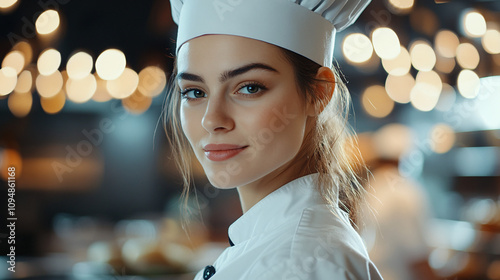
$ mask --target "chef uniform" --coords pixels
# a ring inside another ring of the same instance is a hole
[[[263,280],[294,279],[314,280],[318,279],[382,279],[377,270],[369,258],[361,238],[351,226],[346,213],[337,207],[331,207],[325,203],[317,190],[316,180],[319,174],[310,174],[290,182],[268,195],[252,207],[229,227],[229,235],[232,245],[223,252],[212,266],[207,267],[196,275],[195,280],[208,279],[214,280],[225,279],[254,279]]]
[[[318,280],[323,279],[383,279],[369,258],[361,238],[349,223],[348,215],[336,205],[326,204],[319,193],[317,182],[318,174],[310,174],[287,183],[258,202],[229,227],[229,237],[231,246],[224,251],[215,262],[199,272],[194,279],[228,280],[247,279],[267,280],[288,279]],[[353,23],[371,0],[171,0],[173,19],[179,26],[176,44],[176,53],[185,42],[200,36],[210,34],[220,34],[240,36],[267,42],[300,54],[323,66],[332,67],[333,61],[333,49],[336,31],[341,30]]]

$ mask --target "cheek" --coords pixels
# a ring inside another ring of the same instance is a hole
[[[252,144],[256,145],[257,149],[265,150],[266,156],[278,158],[285,158],[290,159],[298,152],[303,140],[306,120],[307,118],[302,107],[296,103],[285,103],[281,102],[273,106],[269,106],[253,113],[253,118],[241,118],[244,123],[244,127],[248,128],[246,133],[251,140]]]
[[[197,138],[197,132],[199,133],[201,126],[201,118],[198,116],[196,111],[185,107],[181,105],[180,112],[180,117],[181,127],[185,135],[189,141],[192,147]]]

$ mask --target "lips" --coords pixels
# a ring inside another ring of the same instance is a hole
[[[206,157],[210,160],[215,161],[223,161],[231,158],[237,155],[249,146],[244,146],[228,144],[209,144],[205,146],[204,145],[203,149],[205,152]]]

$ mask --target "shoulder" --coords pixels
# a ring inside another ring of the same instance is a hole
[[[261,270],[262,274],[254,274],[258,277],[252,279],[269,280],[277,280],[281,279],[285,280],[324,280],[328,279],[343,280],[358,280],[362,279],[371,280],[381,280],[382,278],[378,271],[372,263],[367,263],[363,266],[361,262],[355,262],[350,266],[348,267],[340,265],[328,259],[318,258],[311,256],[307,256],[300,258],[291,258],[265,270]]]
[[[326,205],[317,205],[312,207],[306,208],[303,212],[294,234],[291,255],[299,254],[305,251],[312,251],[311,245],[315,245],[325,249],[331,249],[333,248],[342,249],[347,252],[354,252],[368,258],[368,254],[361,238],[351,225],[348,217],[346,213],[338,208],[332,208]]]
[[[251,275],[259,277],[254,279],[270,280],[285,279],[306,279],[310,280],[323,279],[369,279],[376,280],[382,278],[374,265],[369,258],[364,245],[360,237],[350,224],[346,214],[339,209],[332,209],[325,205],[318,205],[304,209],[299,221],[294,226],[293,231],[289,228],[286,232],[293,232],[293,234],[282,239],[289,241],[277,242],[272,247],[281,253],[273,253],[274,258],[263,262],[264,266],[252,271]]]
[[[291,245],[289,258],[273,270],[284,279],[382,279],[369,257],[362,240],[358,234],[351,226],[345,212],[338,209],[332,209],[325,205],[317,205],[304,210],[295,231]]]

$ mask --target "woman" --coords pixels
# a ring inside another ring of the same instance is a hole
[[[177,155],[176,159],[185,181],[185,194],[190,189],[190,155],[192,151],[201,164],[211,184],[222,189],[237,188],[244,214],[229,227],[230,245],[213,264],[198,273],[196,279],[382,279],[369,259],[361,239],[349,222],[355,223],[357,206],[362,199],[362,188],[349,162],[347,144],[350,134],[345,120],[349,105],[349,95],[332,66],[333,45],[336,29],[343,29],[354,21],[369,2],[365,0],[323,1],[259,0],[209,1],[205,0],[171,0],[173,18],[179,25],[176,62],[167,103],[166,116],[168,136]]]

